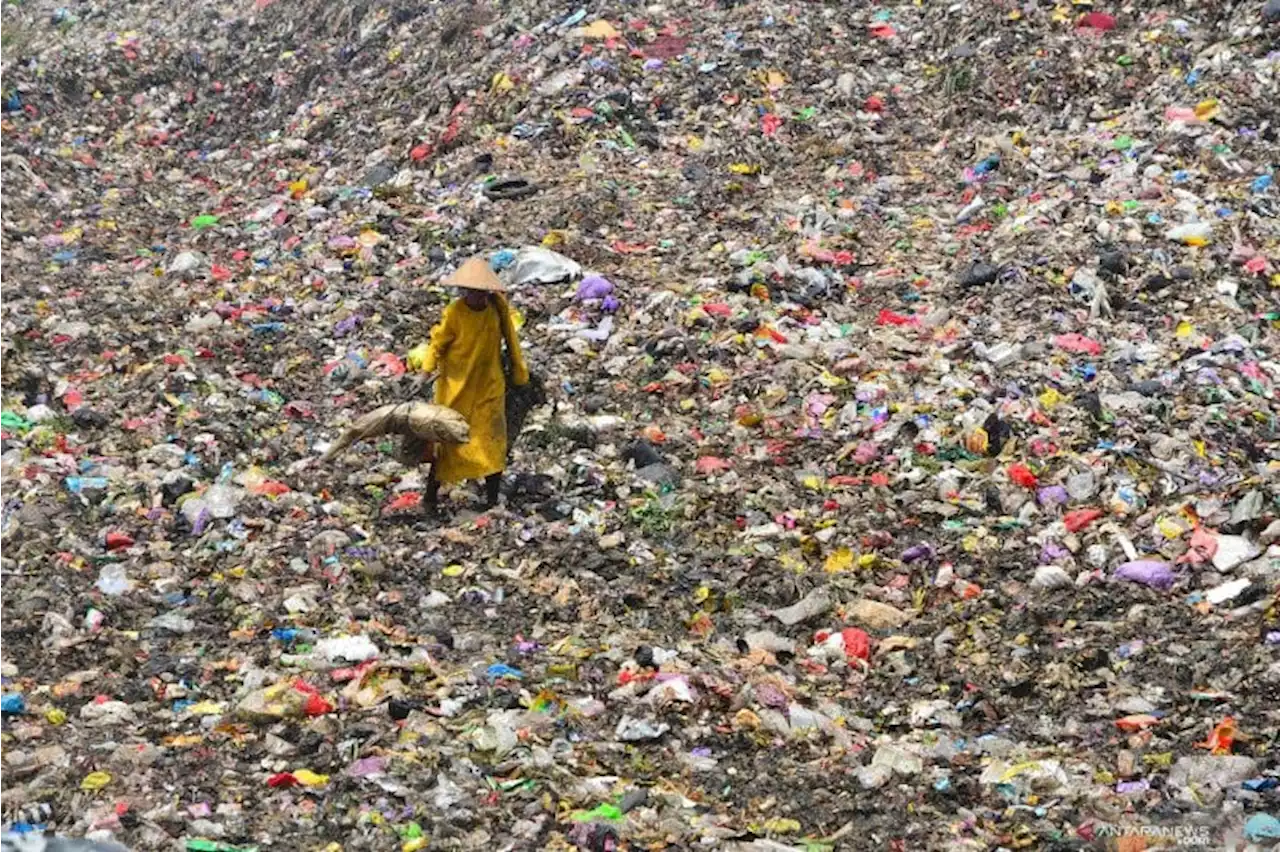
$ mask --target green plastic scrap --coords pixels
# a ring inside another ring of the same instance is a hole
[[[187,840],[185,848],[189,852],[257,852],[258,846],[247,846],[241,847],[201,838]]]
[[[30,421],[11,411],[3,411],[0,415],[0,427],[10,430],[18,430],[18,431],[30,429],[33,425]]]
[[[622,812],[618,806],[610,803],[603,803],[588,811],[576,811],[570,815],[570,819],[580,822],[586,822],[598,820],[615,821],[620,821],[624,818]]]
[[[212,227],[218,224],[219,220],[218,216],[210,214],[203,214],[193,218],[190,225],[195,229],[200,230]]]

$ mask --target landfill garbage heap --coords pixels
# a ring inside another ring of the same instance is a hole
[[[1277,325],[1280,321],[1278,2],[768,3],[601,4],[388,2],[27,3],[2,7],[3,277],[3,813],[6,830],[154,850],[679,849],[1093,849],[1161,838],[1220,848],[1268,848],[1280,834],[1276,762],[1280,559]],[[377,433],[319,461],[365,412],[428,398],[404,363],[452,296],[439,282],[476,253],[503,277],[539,394],[522,401],[499,509],[483,512],[470,485],[447,494],[439,520],[422,512],[427,470]]]

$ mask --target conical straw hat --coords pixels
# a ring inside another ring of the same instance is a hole
[[[442,282],[447,285],[476,290],[491,292],[505,292],[506,289],[499,277],[494,273],[486,259],[480,255],[469,258],[453,273]]]

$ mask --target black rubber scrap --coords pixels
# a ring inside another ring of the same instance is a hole
[[[1123,252],[1114,250],[1107,250],[1099,254],[1099,269],[1104,272],[1117,276],[1122,276],[1128,271],[1129,261],[1127,256]]]
[[[617,830],[611,826],[603,824],[598,824],[592,827],[588,842],[591,852],[616,852],[620,847],[620,842]]]
[[[989,285],[995,282],[1001,271],[999,267],[985,262],[974,262],[964,269],[957,280],[960,286],[966,288]]]
[[[484,196],[491,201],[506,200],[515,200],[531,196],[539,191],[539,186],[523,178],[509,178],[492,182],[483,189]]]
[[[999,456],[1005,445],[1013,436],[1012,428],[993,411],[982,425],[988,437],[988,456],[993,458]]]

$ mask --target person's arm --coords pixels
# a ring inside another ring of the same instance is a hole
[[[508,304],[504,296],[500,294],[494,294],[495,302],[498,308],[504,338],[506,342],[511,364],[511,378],[514,386],[523,386],[529,382],[529,372],[522,351]]]
[[[453,312],[446,307],[440,322],[432,330],[429,343],[421,344],[410,352],[407,360],[410,368],[428,374],[435,373],[439,368],[441,360],[446,357],[449,348],[457,335],[455,324],[452,320]]]

